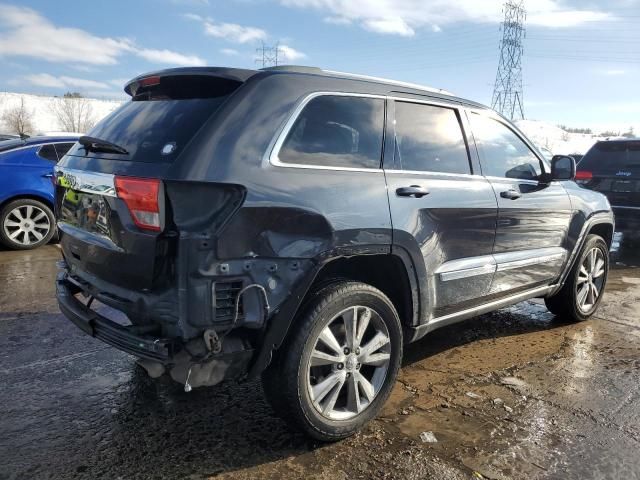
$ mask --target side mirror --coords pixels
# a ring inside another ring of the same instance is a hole
[[[563,155],[554,155],[551,161],[551,180],[574,180],[576,173],[576,163],[574,157]]]

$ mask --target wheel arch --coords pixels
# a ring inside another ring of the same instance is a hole
[[[293,288],[288,300],[271,318],[263,339],[248,373],[248,378],[256,378],[271,362],[273,352],[281,347],[298,312],[304,307],[306,299],[319,287],[334,279],[354,280],[369,284],[377,288],[387,295],[398,312],[402,324],[405,328],[414,325],[418,318],[419,304],[419,295],[417,282],[411,268],[407,266],[408,259],[394,253],[372,253],[356,255],[329,257],[330,260],[318,264],[315,270],[309,273],[306,278]],[[374,265],[377,270],[370,270]],[[381,269],[381,264],[385,269]]]
[[[614,225],[611,223],[603,222],[601,223],[597,223],[591,226],[587,233],[588,235],[592,234],[596,234],[603,238],[608,247],[611,247],[614,231]]]
[[[579,236],[574,247],[571,252],[560,277],[556,283],[554,288],[548,296],[552,296],[559,292],[563,287],[570,272],[577,259],[579,253],[582,249],[586,241],[589,234],[596,234],[602,236],[609,247],[612,243],[615,226],[613,215],[611,211],[605,212],[598,212],[594,214],[584,222]]]
[[[17,200],[31,199],[43,203],[53,212],[54,210],[54,206],[53,199],[47,197],[42,195],[31,193],[25,193],[23,194],[13,195],[4,199],[0,201],[0,212],[7,204]]]

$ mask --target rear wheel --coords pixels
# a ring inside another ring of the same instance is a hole
[[[402,354],[402,334],[397,313],[392,303],[382,292],[367,284],[343,281],[327,287],[316,294],[301,317],[297,319],[290,337],[263,376],[264,390],[269,401],[278,414],[314,438],[324,441],[334,441],[350,436],[375,416],[388,398],[396,378]]]
[[[608,249],[606,242],[599,235],[589,235],[582,250],[563,287],[555,296],[544,299],[548,309],[557,316],[573,321],[584,321],[594,314],[598,307],[603,295],[608,273],[609,264]]]
[[[18,199],[5,205],[0,213],[0,241],[6,246],[13,249],[24,250],[36,248],[48,242],[55,233],[55,223],[53,214],[49,207],[40,201],[29,199]]]

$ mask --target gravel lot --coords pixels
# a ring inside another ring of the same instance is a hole
[[[53,244],[32,252],[0,251],[0,433],[0,479],[134,478],[243,479],[265,478],[312,479],[426,478],[441,479],[472,478],[640,478],[640,276],[638,247],[623,246],[610,277],[605,298],[596,318],[580,324],[567,324],[553,318],[539,301],[528,302],[440,330],[406,349],[404,365],[391,399],[382,414],[359,435],[331,446],[310,442],[273,416],[263,397],[259,382],[226,385],[187,392],[170,381],[150,381],[129,356],[83,334],[59,313],[53,296],[58,248]],[[437,443],[422,442],[422,433],[432,431]]]

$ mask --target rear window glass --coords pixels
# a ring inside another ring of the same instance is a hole
[[[213,113],[220,107],[227,97],[185,99],[147,100],[142,101],[136,100],[126,103],[100,122],[88,135],[116,144],[128,151],[128,155],[120,155],[90,152],[88,156],[108,157],[117,160],[140,162],[171,162],[181,153],[185,146]],[[74,155],[85,155],[85,149],[78,144],[70,153]]]
[[[384,123],[384,100],[373,98],[338,96],[327,95],[314,98],[305,107],[294,123],[278,155],[281,162],[295,164],[350,168],[380,168]]]
[[[640,141],[623,142],[621,141],[614,141],[610,142],[598,142],[587,152],[580,162],[580,170],[590,170],[595,173],[611,174],[615,174],[621,171],[630,170],[636,171],[640,169]]]

